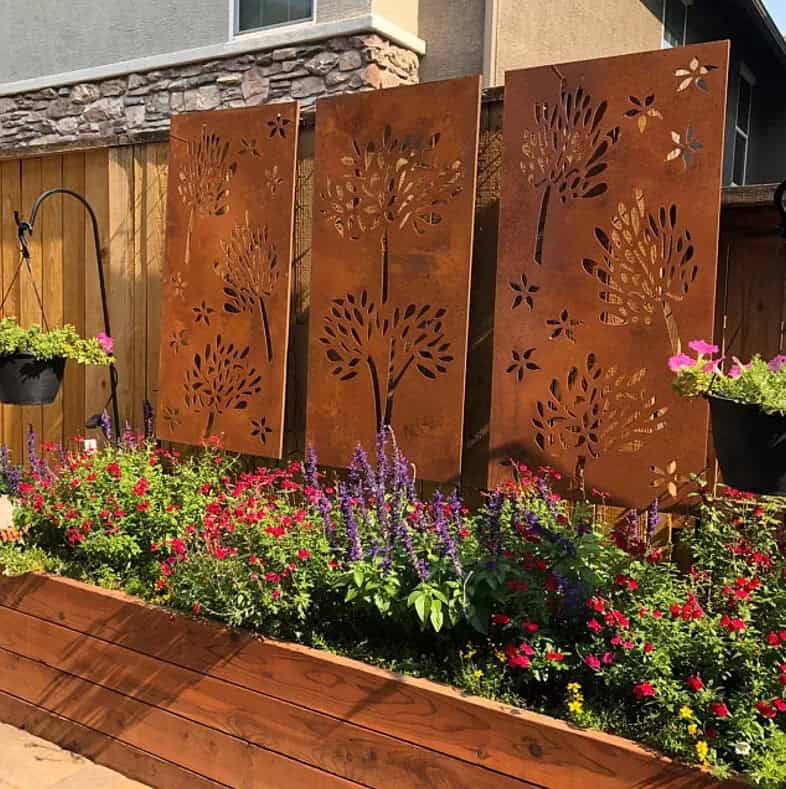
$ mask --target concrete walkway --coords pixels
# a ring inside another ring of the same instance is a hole
[[[64,750],[53,744],[8,725],[0,724],[0,786],[4,789],[98,789],[145,789],[143,785],[104,767],[96,765],[79,755]]]

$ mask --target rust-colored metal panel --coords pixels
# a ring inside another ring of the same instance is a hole
[[[492,480],[499,480],[509,459],[555,467],[576,485],[609,491],[616,503],[641,506],[673,487],[686,473],[703,470],[706,460],[707,414],[705,403],[681,400],[671,389],[667,359],[694,338],[712,339],[729,43],[718,43],[512,72],[506,74],[503,182],[497,287],[491,433]]]
[[[475,183],[480,106],[480,78],[469,78],[332,98],[318,103],[315,167],[315,197],[310,325],[307,436],[324,464],[345,466],[357,442],[372,448],[378,424],[391,424],[398,442],[422,478],[437,481],[453,480],[460,474]]]
[[[196,445],[212,434],[222,434],[227,449],[250,454],[281,458],[288,340],[295,176],[299,112],[297,102],[244,109],[178,115],[172,119],[167,214],[167,262],[163,285],[160,360],[160,388],[157,433],[162,438]]]

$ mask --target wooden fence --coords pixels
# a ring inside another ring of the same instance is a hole
[[[85,195],[95,209],[100,225],[111,320],[118,364],[121,414],[137,429],[141,427],[143,398],[156,405],[158,386],[159,299],[164,254],[166,219],[167,147],[165,135],[147,142],[11,159],[0,151],[0,261],[4,292],[10,283],[19,256],[13,212],[28,213],[35,197],[45,189],[65,185]],[[774,233],[778,217],[772,206],[773,186],[725,190],[722,219],[716,339],[728,345],[728,351],[744,358],[756,351],[772,354],[783,350],[783,327],[786,314],[786,241]],[[484,102],[481,127],[471,305],[463,483],[469,488],[482,487],[485,482],[490,401],[491,347],[501,161],[502,102],[497,92]],[[31,242],[33,273],[43,296],[48,324],[73,323],[81,333],[94,334],[103,328],[90,225],[81,204],[67,197],[54,197],[44,205]],[[303,450],[305,419],[307,328],[309,308],[310,248],[313,157],[313,118],[305,118],[301,132],[297,180],[292,325],[288,371],[285,451],[292,456]],[[2,437],[16,457],[23,457],[27,424],[47,440],[61,442],[84,432],[85,419],[102,410],[109,396],[108,376],[103,368],[70,366],[56,403],[46,407],[1,407],[0,418]],[[17,314],[24,326],[41,320],[31,283],[23,276],[10,293],[5,314]]]

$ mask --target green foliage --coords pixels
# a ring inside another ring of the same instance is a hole
[[[25,533],[23,546],[0,546],[0,563],[10,572],[39,569],[65,573],[196,614],[350,655],[376,665],[450,683],[467,692],[526,707],[637,740],[680,759],[710,767],[720,777],[739,771],[763,786],[783,786],[786,751],[786,573],[782,500],[762,501],[736,493],[716,498],[703,488],[680,540],[692,563],[687,574],[670,563],[668,548],[653,545],[634,513],[615,524],[601,523],[590,505],[569,506],[552,490],[550,477],[520,469],[517,481],[489,493],[483,508],[471,513],[456,495],[419,499],[408,465],[397,454],[374,468],[359,454],[344,481],[328,485],[311,464],[240,472],[235,461],[212,447],[186,459],[146,444],[127,441],[125,445],[38,462],[21,482],[16,524]]]
[[[97,338],[84,339],[80,337],[72,324],[46,331],[37,325],[27,329],[21,328],[14,317],[8,317],[0,320],[0,355],[11,355],[17,353],[29,354],[40,360],[50,360],[57,357],[62,357],[83,364],[108,365],[115,360],[105,352]]]
[[[691,397],[710,395],[739,402],[758,405],[767,413],[786,414],[786,357],[778,356],[768,362],[756,354],[747,365],[736,361],[725,371],[720,361],[699,352],[696,359],[683,354],[672,358],[669,362],[676,375],[672,385],[682,396]]]

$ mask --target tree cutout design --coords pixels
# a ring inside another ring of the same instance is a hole
[[[668,409],[656,407],[655,397],[649,394],[644,385],[647,371],[643,368],[630,374],[622,373],[615,366],[604,371],[594,353],[589,353],[583,369],[573,366],[568,370],[564,384],[556,378],[551,381],[546,399],[536,402],[536,415],[531,422],[536,430],[536,443],[541,450],[557,456],[567,453],[576,457],[575,478],[582,479],[586,462],[611,453],[633,454],[640,451],[649,437],[665,428],[667,423],[663,419]]]
[[[214,269],[224,282],[225,312],[237,314],[242,313],[258,314],[262,324],[265,347],[268,363],[273,361],[273,349],[266,300],[272,296],[281,275],[276,245],[271,239],[267,226],[251,227],[247,211],[244,224],[234,226],[230,239],[220,242],[224,257],[214,263]]]
[[[510,309],[514,310],[519,307],[522,303],[526,303],[530,310],[534,310],[534,297],[541,287],[529,284],[526,274],[522,273],[519,281],[513,281],[509,282],[510,289],[516,294]]]
[[[590,94],[581,86],[570,92],[562,79],[560,86],[559,99],[556,103],[540,102],[534,105],[535,127],[524,131],[520,167],[528,182],[535,190],[542,190],[533,257],[536,264],[542,264],[543,248],[550,201],[553,193],[557,193],[563,206],[574,200],[594,198],[606,192],[608,187],[601,177],[608,166],[607,157],[620,138],[620,128],[616,126],[603,132],[603,122],[608,106],[605,100],[594,106]]]
[[[326,348],[326,357],[333,366],[331,372],[342,381],[352,380],[364,369],[368,373],[374,405],[375,421],[374,429],[391,424],[396,393],[408,372],[413,368],[429,381],[447,372],[448,366],[454,359],[443,329],[443,320],[448,310],[427,305],[410,304],[405,307],[377,307],[365,289],[358,294],[347,293],[343,298],[334,299],[330,311],[323,319],[323,331],[320,341]]]
[[[254,420],[249,420],[252,428],[251,436],[258,439],[262,445],[266,445],[267,439],[268,437],[273,431],[271,427],[267,425],[267,420],[264,416]]]
[[[599,300],[606,305],[600,314],[600,321],[612,326],[643,324],[649,326],[657,312],[662,313],[673,354],[681,353],[681,343],[678,326],[673,311],[673,303],[683,301],[699,272],[691,233],[679,226],[677,205],[672,204],[651,212],[647,212],[643,190],[636,188],[632,205],[619,204],[617,213],[612,219],[610,233],[596,226],[594,234],[601,251],[600,261],[585,258],[582,264],[586,273],[600,282]]]
[[[582,320],[571,318],[567,309],[563,309],[557,318],[549,319],[546,320],[546,327],[549,334],[549,339],[554,340],[563,337],[574,343],[576,342],[575,330],[584,324]]]
[[[230,410],[242,410],[248,408],[248,399],[262,392],[262,377],[248,363],[250,347],[240,348],[229,342],[224,344],[221,335],[217,335],[213,341],[206,344],[203,353],[195,354],[192,368],[187,370],[184,384],[185,392],[185,404],[187,408],[197,413],[207,412],[208,416],[203,438],[207,438],[211,433],[215,418]]]
[[[458,160],[445,164],[436,159],[441,136],[436,132],[423,143],[412,136],[396,137],[388,124],[379,141],[368,141],[364,145],[353,139],[351,152],[340,160],[346,171],[336,182],[327,179],[321,198],[324,205],[320,210],[341,237],[357,240],[366,233],[379,233],[381,269],[380,305],[387,304],[389,295],[390,226],[404,230],[408,225],[418,236],[442,222],[442,209],[463,190],[464,164]]]
[[[208,132],[207,127],[203,125],[200,136],[186,143],[188,153],[182,168],[179,172],[177,191],[188,212],[184,265],[190,265],[193,230],[196,216],[224,215],[229,207],[229,184],[237,169],[237,163],[228,161],[230,142],[225,142],[216,134]]]

